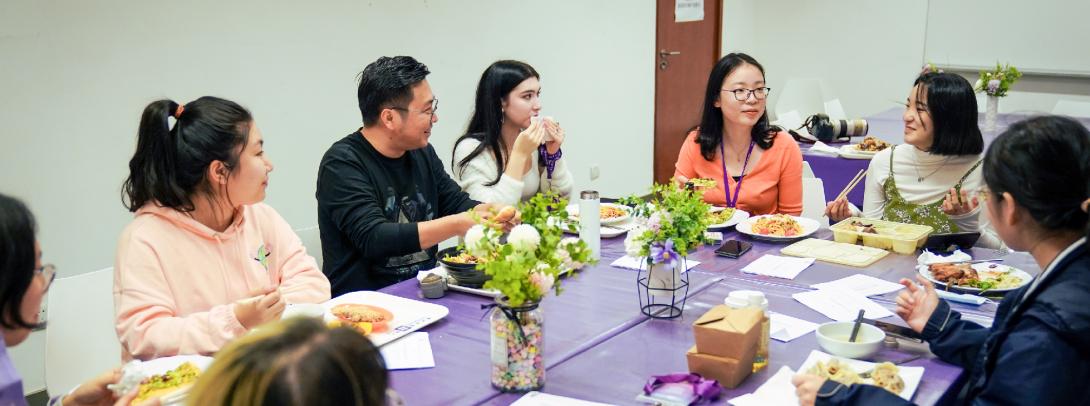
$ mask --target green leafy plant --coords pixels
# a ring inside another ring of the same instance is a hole
[[[625,243],[626,251],[630,256],[647,258],[650,263],[674,262],[678,257],[683,257],[698,246],[710,242],[704,234],[711,220],[708,214],[710,206],[704,202],[700,189],[680,186],[674,181],[667,184],[657,184],[652,187],[652,198],[650,202],[639,201],[633,211],[639,225],[628,233]]]
[[[539,302],[549,290],[553,290],[557,294],[561,293],[559,279],[588,264],[596,262],[586,244],[577,238],[563,236],[564,230],[575,229],[566,210],[567,200],[551,193],[539,194],[519,205],[522,223],[512,229],[504,242],[502,230],[478,219],[478,223],[468,231],[461,247],[480,259],[475,267],[493,278],[484,284],[484,288],[498,290],[512,307],[517,307],[527,302]]]
[[[989,71],[980,71],[980,77],[974,85],[975,92],[983,92],[990,96],[995,96],[1002,97],[1006,95],[1010,88],[1023,74],[1010,64],[1002,65],[997,62],[995,70]]]

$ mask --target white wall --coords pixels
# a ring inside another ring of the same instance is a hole
[[[654,2],[618,0],[587,2],[573,0],[546,2],[489,0],[472,2],[415,0],[294,2],[242,1],[76,1],[3,0],[0,17],[0,191],[24,198],[38,216],[45,259],[57,264],[62,277],[112,266],[116,237],[131,217],[121,206],[118,187],[126,175],[140,113],[147,103],[166,96],[182,103],[206,94],[230,98],[251,109],[266,137],[266,148],[276,167],[270,182],[268,200],[295,228],[316,224],[314,185],[319,159],[329,145],[360,126],[355,94],[355,75],[368,63],[383,55],[413,54],[434,72],[428,79],[441,102],[432,142],[447,165],[454,140],[466,124],[479,74],[494,60],[512,58],[531,63],[542,75],[544,113],[559,118],[569,135],[564,148],[579,189],[594,187],[608,197],[645,190],[651,179],[654,71]],[[39,387],[40,364],[19,361],[29,392]],[[588,168],[599,164],[602,175],[595,184],[589,183]]]
[[[773,89],[768,105],[773,107],[788,78],[820,78],[840,100],[848,117],[862,117],[895,107],[906,99],[913,80],[926,60],[924,56],[928,3],[923,1],[885,2],[850,0],[830,2],[799,0],[762,1],[757,0],[724,0],[723,52],[741,51],[751,54],[765,66],[768,81]],[[1000,112],[1022,111],[1049,112],[1059,99],[1090,101],[1090,79],[1040,76],[1029,75],[1015,85],[1012,92],[1000,102]],[[1012,28],[1025,31],[1048,31],[1051,21],[1027,14]],[[975,26],[966,25],[964,35],[948,38],[948,41],[979,41]],[[978,78],[977,72],[957,71],[972,83]],[[1064,47],[1057,43],[1041,43],[1046,47]]]

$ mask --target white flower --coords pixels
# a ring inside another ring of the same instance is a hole
[[[516,250],[528,252],[536,250],[536,249],[540,242],[540,235],[534,227],[528,224],[520,224],[512,229],[508,237],[508,241]]]
[[[483,226],[478,224],[473,226],[469,229],[467,231],[464,237],[464,242],[466,247],[470,254],[481,257],[488,256],[483,243],[485,240],[485,230]]]
[[[538,291],[543,295],[551,289],[552,289],[555,279],[552,275],[547,274],[543,272],[537,271],[539,272],[533,272],[530,276],[530,281],[532,285],[536,287]]]
[[[632,257],[639,258],[645,242],[641,237],[647,229],[641,226],[637,226],[629,230],[625,240],[625,246],[626,254]]]

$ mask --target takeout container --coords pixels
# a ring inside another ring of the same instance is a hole
[[[757,348],[754,344],[740,359],[720,357],[698,352],[696,346],[691,347],[686,354],[687,363],[690,372],[697,373],[704,377],[717,380],[725,388],[735,388],[747,377],[752,373],[753,363]]]
[[[918,249],[922,247],[933,230],[930,226],[901,223],[868,218],[850,217],[830,227],[833,232],[835,242],[854,244],[861,240],[864,246],[894,251],[901,254],[913,254]],[[872,224],[879,233],[875,234],[856,231],[851,225],[851,221],[857,221],[867,224]]]
[[[849,342],[854,324],[853,322],[831,322],[820,325],[816,330],[816,335],[819,346],[829,353],[841,357],[857,359],[867,357],[874,354],[879,350],[886,335],[884,331],[872,325],[862,322],[855,342]]]
[[[741,360],[746,358],[746,354],[756,347],[760,338],[761,325],[764,315],[760,309],[752,308],[733,309],[725,305],[717,305],[710,309],[693,324],[694,335],[696,348],[699,353],[719,357]]]

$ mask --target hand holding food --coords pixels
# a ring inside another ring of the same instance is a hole
[[[115,368],[96,377],[91,380],[80,385],[62,399],[63,405],[113,405],[118,399],[114,392],[107,388],[107,385],[116,383],[121,377],[121,372],[120,368]],[[128,405],[128,403],[118,403],[120,404]],[[125,399],[124,395],[121,399]]]
[[[796,386],[796,394],[798,398],[800,406],[814,406],[817,394],[820,388],[825,383],[826,378],[806,373],[801,373],[792,377],[792,384]]]
[[[547,131],[541,120],[532,120],[530,126],[522,131],[517,137],[512,148],[512,155],[516,154],[520,154],[527,157],[536,152],[538,146],[544,143]]]
[[[497,229],[501,229],[505,232],[509,232],[514,226],[521,223],[521,215],[514,206],[505,206],[497,210],[496,205],[488,203],[476,206],[474,210],[479,218],[484,221],[484,225]]]
[[[544,139],[546,147],[548,153],[555,154],[560,148],[565,138],[564,130],[560,127],[559,123],[552,118],[547,116],[542,121],[546,130],[546,135]]]

